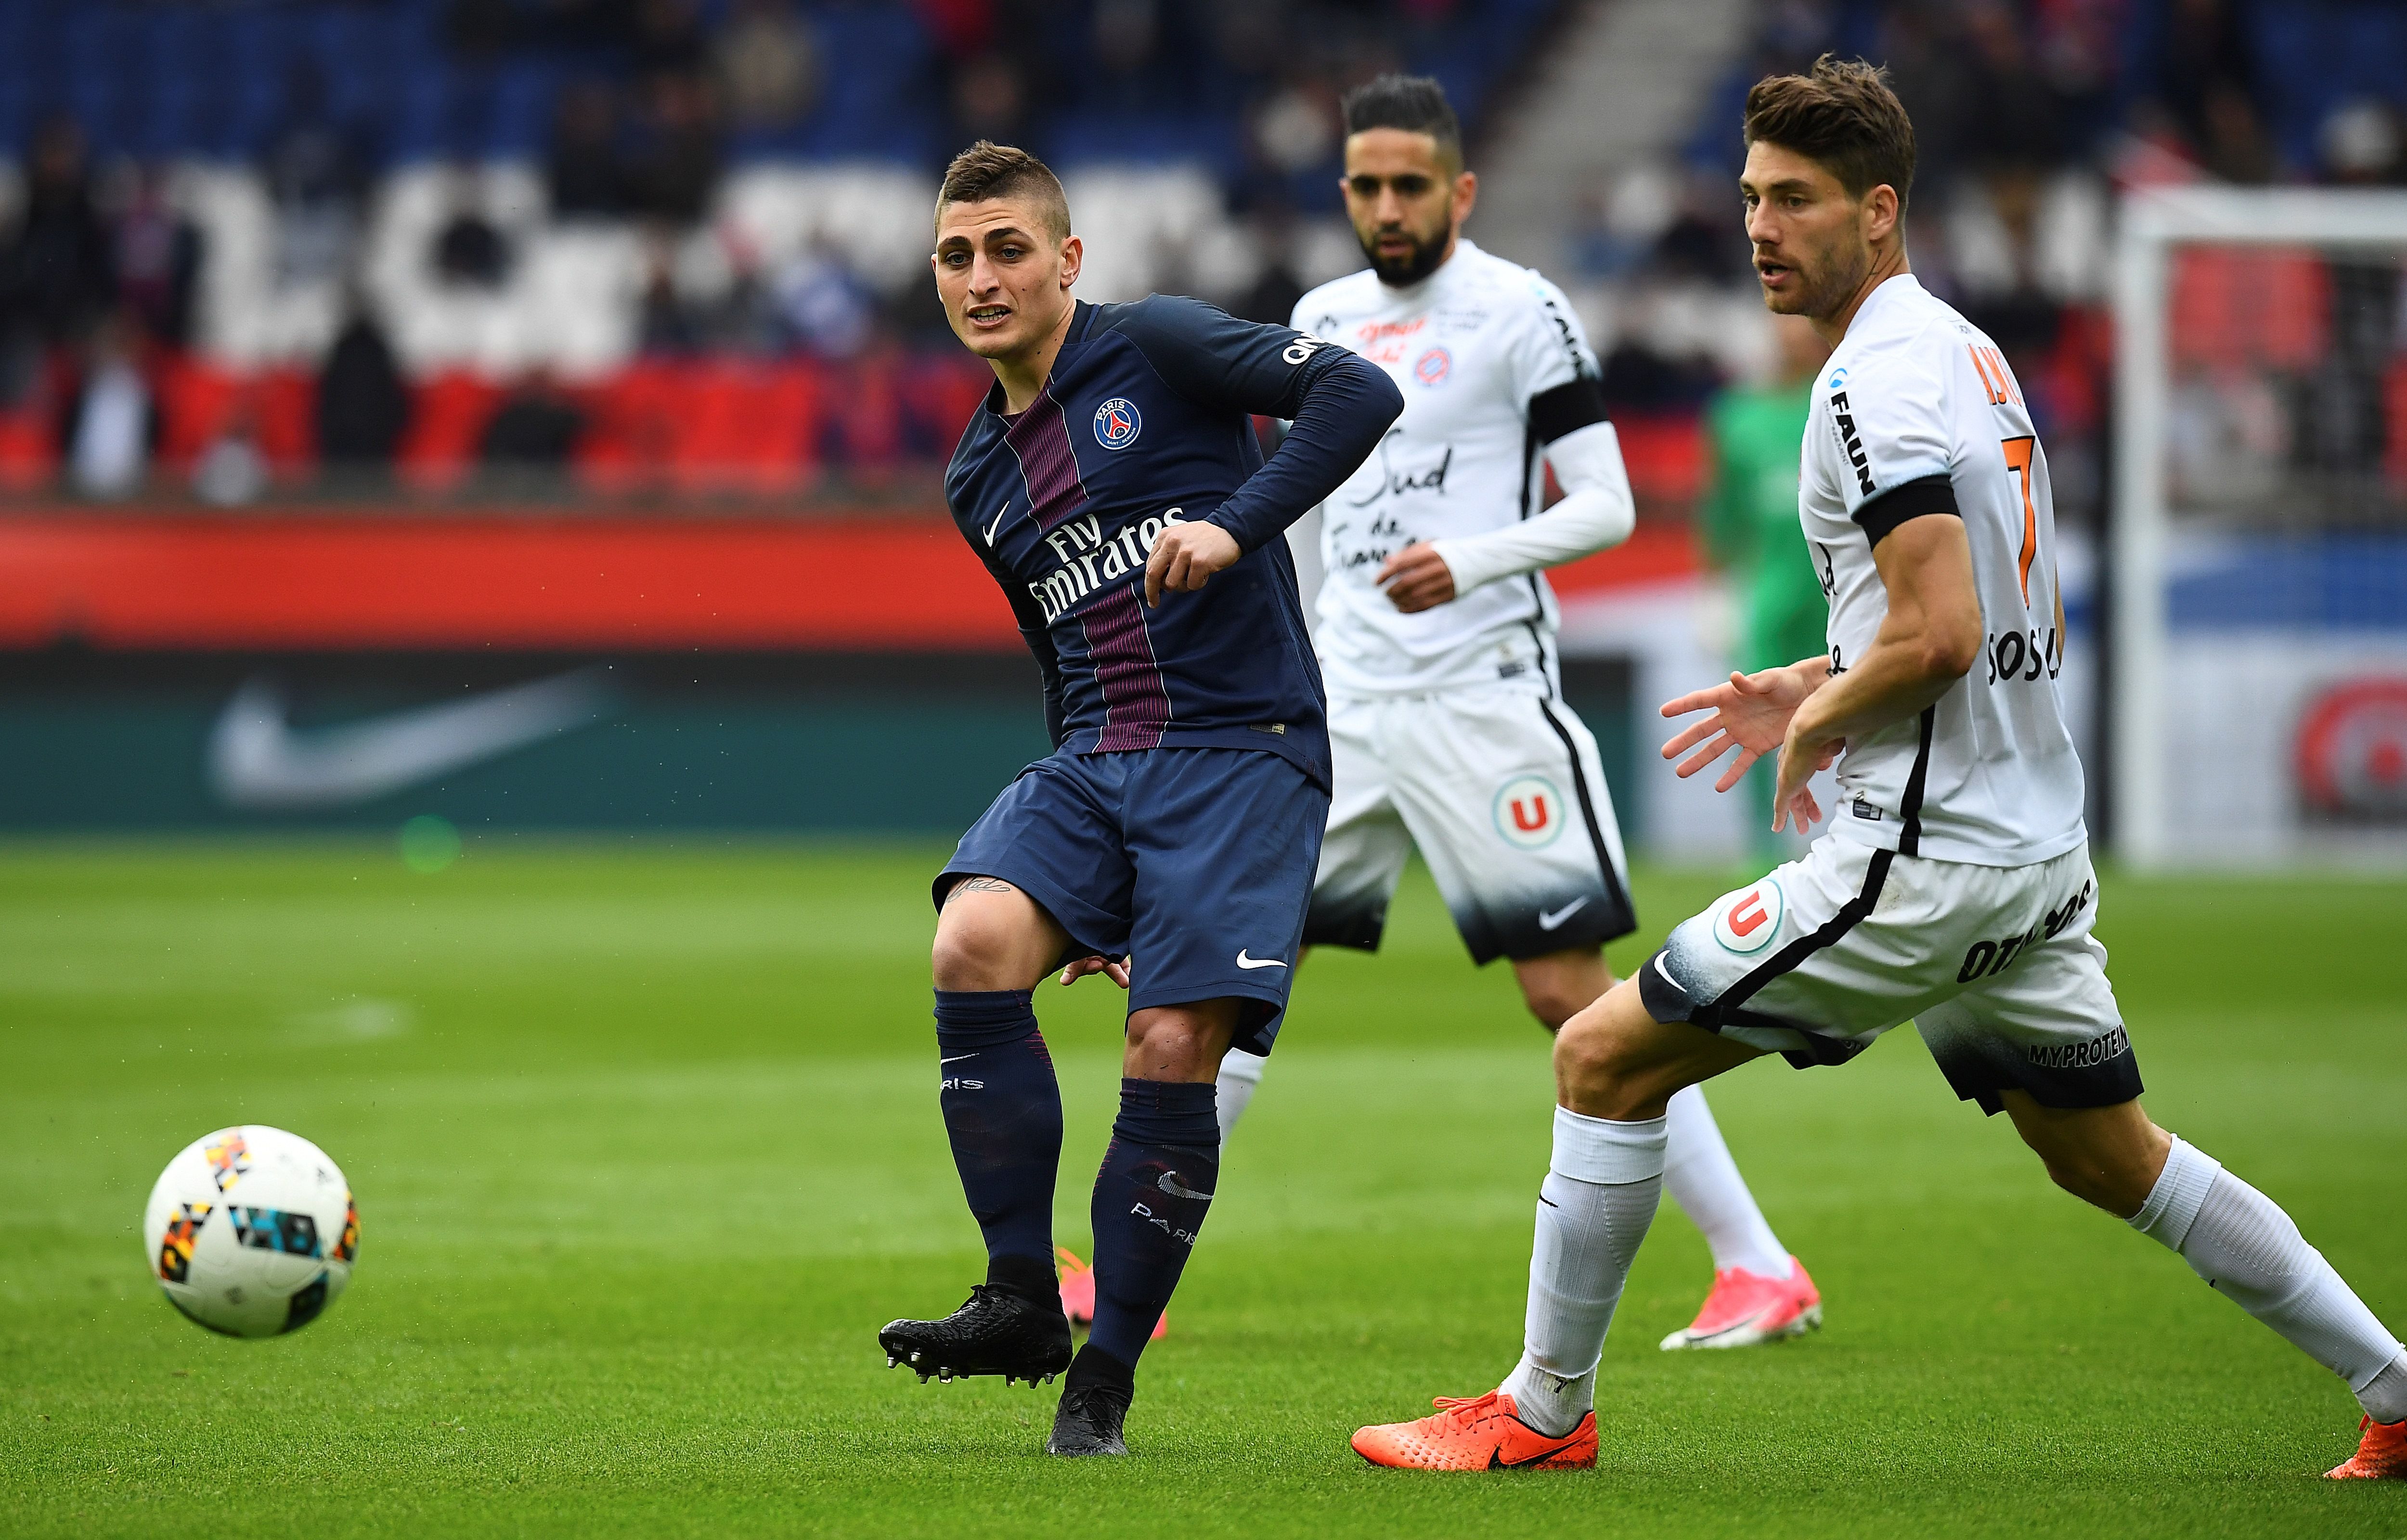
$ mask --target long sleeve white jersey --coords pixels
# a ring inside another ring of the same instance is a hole
[[[2047,466],[2018,385],[1995,344],[1907,274],[1886,280],[1867,298],[1818,379],[1802,450],[1800,516],[1830,606],[1827,637],[1834,671],[1871,648],[1889,608],[1873,548],[1907,518],[1953,510],[1966,528],[1985,633],[1982,657],[1930,709],[1850,743],[1837,769],[1842,802],[1832,814],[1833,833],[1905,855],[2002,868],[2040,863],[2084,843],[2084,779],[2057,683],[2065,643],[2058,629],[2057,547]]]
[[[1604,420],[1596,360],[1564,295],[1544,277],[1458,238],[1455,253],[1430,277],[1411,288],[1389,288],[1369,269],[1318,287],[1298,302],[1293,325],[1380,364],[1399,385],[1407,405],[1376,451],[1322,506],[1323,582],[1318,595],[1316,643],[1332,698],[1394,697],[1521,678],[1550,688],[1556,680],[1557,602],[1541,571],[1626,538],[1633,511],[1613,427]],[[1374,582],[1385,560],[1417,540],[1433,544],[1455,575],[1457,599],[1419,614],[1403,614]],[[1544,452],[1572,496],[1543,515]]]

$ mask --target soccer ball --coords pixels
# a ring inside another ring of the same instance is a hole
[[[296,1331],[322,1314],[348,1284],[360,1236],[356,1209],[344,1175],[316,1145],[295,1135],[264,1125],[242,1125],[208,1134],[176,1155],[154,1184],[145,1216],[145,1237],[150,1262],[170,1303],[191,1320],[212,1331],[245,1338]]]

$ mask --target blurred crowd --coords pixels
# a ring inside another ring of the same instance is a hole
[[[710,456],[742,460],[714,479],[733,489],[791,491],[829,478],[870,487],[941,459],[978,376],[952,347],[925,280],[925,221],[935,172],[954,148],[981,135],[1026,143],[1089,177],[1096,298],[1183,288],[1282,320],[1301,288],[1351,262],[1350,246],[1327,218],[1344,89],[1386,68],[1439,69],[1470,110],[1515,59],[1554,0],[225,0],[211,7],[114,4],[60,13],[27,0],[1,1],[0,113],[24,109],[19,183],[0,188],[0,487],[117,498],[172,485],[230,503],[285,487],[544,487],[543,472],[574,472],[564,489],[696,488]],[[808,410],[790,431],[703,433],[668,403],[714,390]],[[216,66],[240,101],[178,119],[156,100]],[[1176,165],[1168,177],[1113,177],[1112,166]]]
[[[921,495],[984,377],[950,343],[925,277],[927,205],[944,156],[978,135],[1025,142],[1063,167],[1090,248],[1089,298],[1196,291],[1257,318],[1284,319],[1303,288],[1360,264],[1334,205],[1342,91],[1386,68],[1437,72],[1474,129],[1560,5],[1537,0],[222,0],[207,5],[0,1],[0,134],[17,124],[13,177],[0,177],[0,488],[116,497],[171,489],[237,503],[283,488],[801,493],[816,487]],[[1887,62],[1921,137],[1909,240],[1918,274],[2000,339],[2044,418],[2061,505],[2076,519],[2100,504],[2109,365],[2104,293],[2116,191],[2181,180],[2388,184],[2407,178],[2407,11],[2371,0],[2302,7],[2255,0],[1763,0],[1745,47],[1671,152],[1573,196],[1562,269],[1605,359],[1607,397],[1625,419],[1690,425],[1716,392],[1771,365],[1733,191],[1740,102],[1752,80],[1830,50]],[[2209,368],[2186,400],[2196,481],[2236,442],[2407,470],[2407,398],[2396,266],[2280,268],[2186,266],[2186,346],[2286,360],[2291,377]],[[2220,295],[2277,294],[2249,329],[2219,318]]]
[[[1916,126],[1919,162],[1909,211],[1909,248],[1917,276],[2000,341],[2039,414],[2061,513],[2094,519],[2101,506],[2112,330],[2107,309],[2115,196],[2130,188],[2196,182],[2376,186],[2407,184],[2407,11],[2394,6],[2295,7],[2221,0],[1772,0],[1759,7],[1751,47],[1728,70],[1678,158],[1637,168],[1593,190],[1574,245],[1590,304],[1611,338],[1606,389],[1620,412],[1686,412],[1769,359],[1760,336],[1734,318],[1753,296],[1734,179],[1745,156],[1737,130],[1746,87],[1768,73],[1800,68],[1826,49],[1884,62]],[[2407,490],[2407,376],[2400,261],[2379,257],[2359,267],[2306,255],[2195,252],[2177,266],[2174,328],[2186,379],[2174,456],[2194,485],[2214,482],[2238,440],[2253,439],[2259,468],[2286,458],[2326,472],[2389,468],[2393,497]],[[2340,43],[2355,30],[2366,48],[2354,57]]]

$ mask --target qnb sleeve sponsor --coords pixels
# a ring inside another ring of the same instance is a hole
[[[1228,746],[1283,754],[1325,785],[1329,773],[1325,710],[1283,530],[1332,490],[1372,449],[1402,406],[1394,387],[1371,365],[1295,329],[1245,323],[1197,301],[1160,296],[1127,305],[1079,305],[1046,389],[1024,413],[1005,416],[999,385],[972,417],[947,471],[947,496],[956,525],[1003,588],[1045,677],[1047,724],[1060,749],[1083,755],[1173,746]],[[1181,521],[1211,521],[1232,533],[1244,555],[1198,592],[1166,593],[1155,609],[1143,603],[1144,561],[1165,530]],[[1266,464],[1250,423],[1255,414],[1291,418],[1295,427]]]

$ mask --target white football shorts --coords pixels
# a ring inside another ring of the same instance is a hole
[[[1957,1095],[1996,1114],[2001,1090],[2025,1090],[2043,1107],[2077,1108],[2115,1105],[2140,1095],[2143,1084],[2105,968],[2106,950],[2091,934],[2100,893],[2086,844],[2044,862],[2008,869],[1902,855],[1828,834],[1800,857],[1680,925],[1641,973],[1642,999],[1658,1022],[1688,1022],[1787,1057],[1798,1067],[1847,1061],[1891,1026],[1912,1019]]]
[[[1329,717],[1333,762],[1333,798],[1305,931],[1305,943],[1376,949],[1388,909],[1411,849],[1417,845],[1474,958],[1482,965],[1499,956],[1519,959],[1602,944],[1635,929],[1621,841],[1592,734],[1562,702],[1531,690],[1482,688],[1406,697],[1332,699]]]

